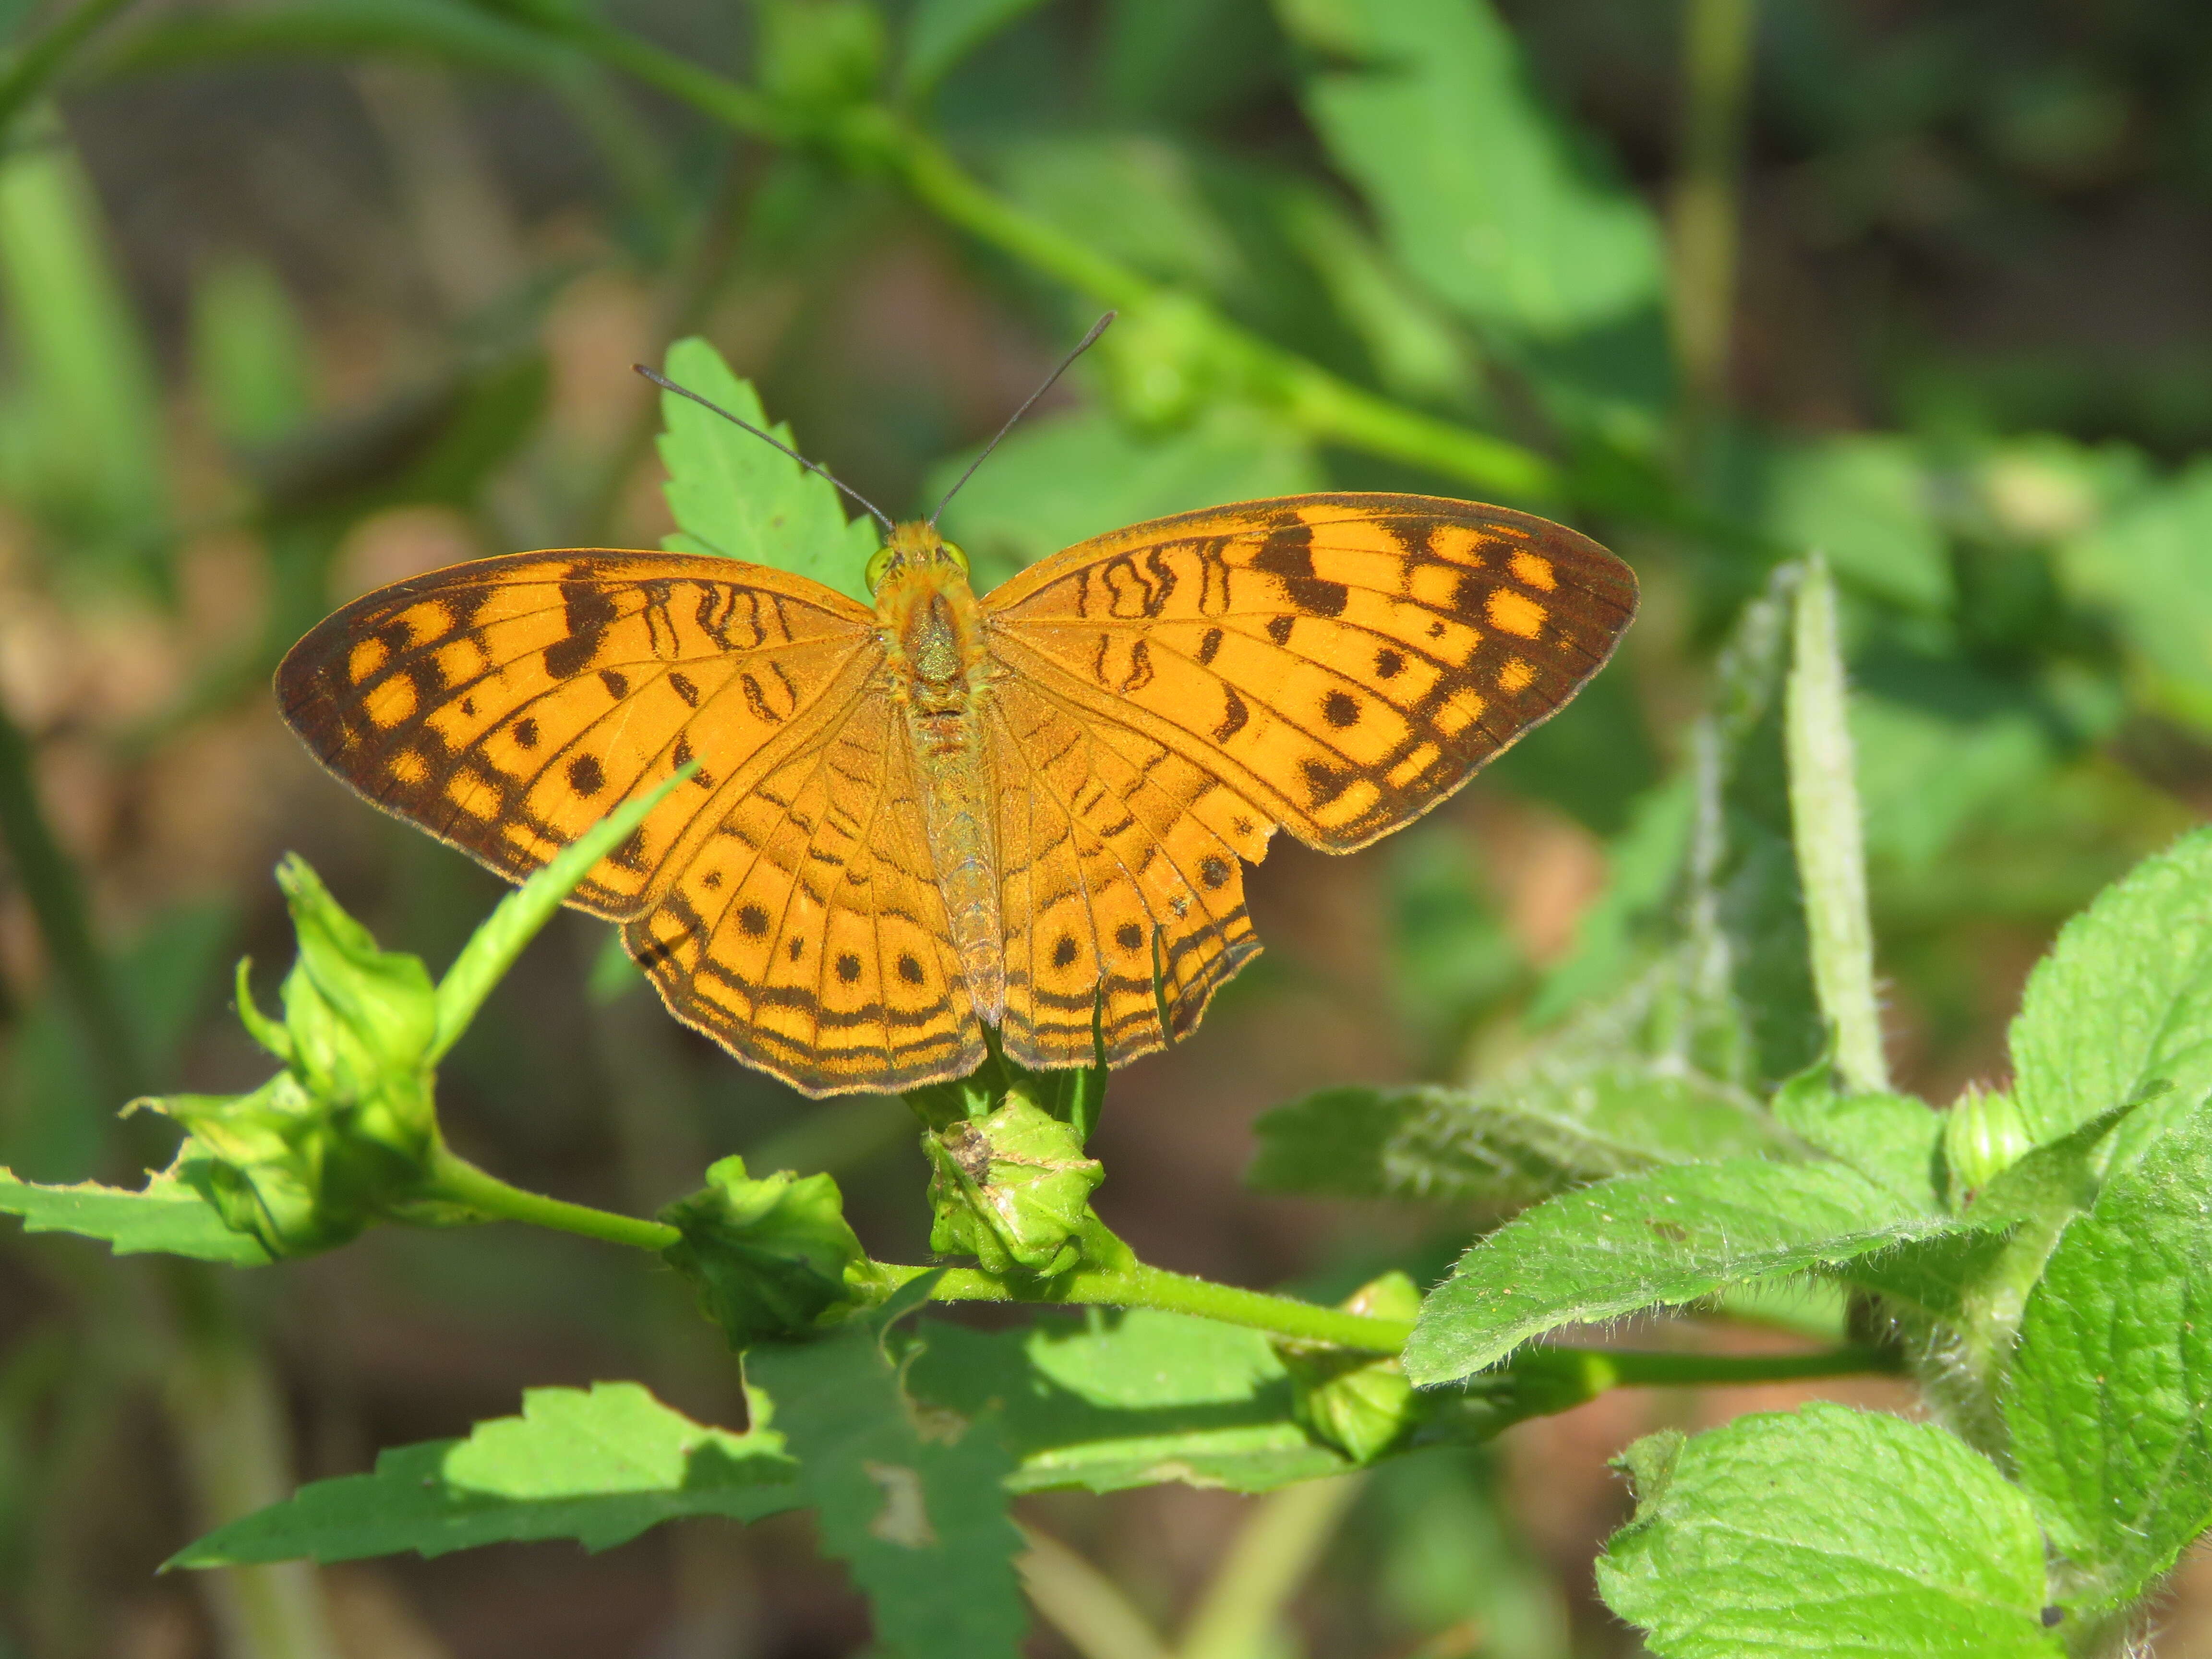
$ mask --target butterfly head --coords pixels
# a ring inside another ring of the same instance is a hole
[[[873,555],[863,573],[870,592],[882,598],[885,585],[900,578],[926,574],[942,575],[956,572],[964,578],[969,566],[966,553],[957,545],[941,536],[931,524],[918,520],[895,525],[884,545]]]

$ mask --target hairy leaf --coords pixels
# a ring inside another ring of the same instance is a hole
[[[1942,1207],[1937,1187],[1945,1118],[1916,1098],[1891,1093],[1840,1094],[1826,1085],[1825,1066],[1778,1091],[1771,1106],[1777,1121],[1804,1142],[1839,1160],[1890,1191],[1913,1209],[1934,1213]]]
[[[1587,1069],[1538,1066],[1474,1088],[1349,1086],[1326,1090],[1265,1115],[1256,1125],[1261,1146],[1247,1181],[1259,1190],[1355,1197],[1391,1197],[1520,1206],[1583,1183],[1656,1164],[1748,1156],[1780,1149],[1781,1138],[1741,1093],[1684,1069],[1626,1058]]]
[[[1455,1381],[1494,1363],[1522,1343],[1565,1324],[1606,1320],[1648,1308],[1692,1303],[1734,1283],[1840,1263],[1954,1224],[1916,1213],[1893,1194],[1846,1169],[1735,1159],[1717,1164],[1680,1165],[1620,1176],[1541,1203],[1470,1248],[1446,1281],[1430,1295],[1404,1358],[1409,1376],[1424,1386]]]
[[[2035,1140],[2051,1140],[2112,1107],[2143,1098],[2153,1084],[2166,1082],[2171,1091],[2136,1115],[2112,1139],[2107,1157],[2114,1166],[2124,1163],[2212,1091],[2212,830],[2198,830],[2146,860],[2067,925],[2030,978],[2008,1038],[2016,1075],[2014,1098]]]
[[[2113,1601],[2131,1596],[2167,1568],[2212,1519],[2212,1107],[2200,1106],[2150,1147],[2137,1165],[2113,1176],[2089,1211],[2063,1231],[2027,1302],[2002,1404],[2021,1480],[2056,1546],[2087,1572],[2091,1595]]]
[[[1957,1437],[1937,1427],[1818,1402],[1793,1415],[1756,1414],[1690,1439],[1671,1431],[1638,1442],[1621,1460],[1636,1482],[1638,1509],[1597,1563],[1598,1588],[1614,1613],[1645,1628],[1650,1652],[1668,1659],[2055,1659],[2063,1650],[2044,1625],[2046,1589],[2042,1540],[2025,1497]]]

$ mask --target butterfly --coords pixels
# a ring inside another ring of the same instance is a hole
[[[716,556],[594,550],[530,552],[469,562],[381,588],[337,611],[289,653],[276,678],[283,715],[326,767],[363,796],[519,881],[618,805],[695,763],[698,770],[589,873],[569,902],[611,921],[676,1016],[807,1095],[906,1089],[967,1074],[985,1060],[987,1024],[1014,1061],[1036,1070],[1127,1061],[1191,1031],[1214,992],[1259,951],[1242,884],[1278,829],[1322,851],[1349,853],[1417,818],[1567,701],[1607,660],[1638,603],[1629,567],[1574,530],[1500,507],[1410,495],[1341,493],[1249,501],[1157,520],[1079,543],[977,598],[961,550],[924,522],[896,525],[868,568],[873,609],[800,575]]]

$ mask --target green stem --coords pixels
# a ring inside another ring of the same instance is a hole
[[[1460,478],[1476,488],[1522,498],[1555,498],[1565,493],[1565,477],[1553,463],[1531,449],[1405,408],[1344,381],[1303,358],[1272,346],[1208,311],[1206,320],[1216,349],[1258,370],[1259,389],[1312,436]],[[820,135],[847,161],[881,166],[941,219],[1105,307],[1130,309],[1158,301],[1166,291],[1148,277],[986,188],[934,139],[890,109],[871,105],[848,112],[835,129]],[[773,104],[755,92],[619,31],[594,25],[574,31],[570,38],[605,61],[740,131],[779,143],[792,139]]]
[[[1019,1527],[1027,1547],[1015,1563],[1024,1587],[1038,1613],[1084,1659],[1171,1659],[1168,1650],[1146,1618],[1115,1582],[1075,1551],[1029,1526]]]
[[[0,138],[24,108],[37,97],[69,56],[86,40],[131,3],[134,0],[85,0],[31,46],[21,52],[0,79]]]
[[[1413,1331],[1411,1322],[1377,1318],[1197,1279],[1139,1263],[1109,1232],[1087,1230],[1085,1246],[1094,1260],[1056,1278],[1019,1283],[974,1269],[954,1268],[944,1272],[931,1296],[933,1300],[1141,1307],[1188,1314],[1267,1332],[1274,1336],[1391,1355],[1401,1351]],[[894,1287],[933,1269],[917,1266],[881,1264]]]
[[[1360,1473],[1297,1483],[1264,1497],[1236,1535],[1189,1621],[1176,1650],[1177,1659],[1240,1659],[1270,1650],[1289,1601],[1303,1585],[1366,1477]]]
[[[1622,1386],[1738,1385],[1870,1374],[1895,1375],[1904,1370],[1902,1359],[1886,1351],[1847,1345],[1803,1354],[1741,1355],[1552,1346],[1527,1350],[1509,1369],[1551,1363],[1537,1357],[1559,1356],[1596,1384],[1594,1392]]]
[[[939,1271],[933,1301],[1141,1307],[1186,1313],[1294,1340],[1318,1342],[1360,1352],[1395,1354],[1412,1335],[1413,1322],[1371,1316],[1197,1279],[1139,1263],[1118,1238],[1094,1220],[1084,1233],[1085,1246],[1103,1265],[1080,1267],[1057,1278],[1020,1284],[971,1268],[878,1263],[887,1290]],[[1900,1364],[1885,1351],[1849,1346],[1799,1354],[1737,1356],[1547,1346],[1524,1350],[1506,1369],[1534,1372],[1593,1395],[1612,1387],[1747,1383],[1898,1371]],[[432,1154],[432,1176],[421,1196],[461,1205],[483,1218],[532,1224],[659,1253],[680,1240],[679,1231],[666,1224],[532,1194],[500,1180],[440,1145]]]
[[[1671,203],[1673,319],[1676,354],[1692,423],[1701,422],[1725,404],[1737,270],[1737,195],[1756,0],[1686,0],[1684,24],[1684,108],[1680,166]]]
[[[453,1152],[441,1144],[432,1152],[430,1180],[420,1194],[423,1198],[455,1203],[487,1219],[507,1220],[580,1235],[658,1254],[680,1240],[678,1230],[663,1224],[558,1200],[513,1187]]]
[[[764,139],[779,142],[788,137],[775,104],[757,92],[657,46],[588,17],[578,16],[553,25],[553,31],[605,62],[739,131]]]

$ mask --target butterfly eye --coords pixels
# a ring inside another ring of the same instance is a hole
[[[893,555],[891,546],[886,545],[878,549],[871,557],[864,569],[864,581],[872,593],[878,587],[886,573]]]
[[[948,540],[941,543],[945,552],[964,574],[971,568],[969,557],[962,548]]]

